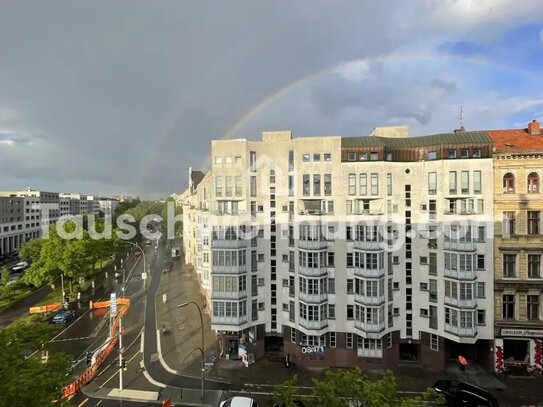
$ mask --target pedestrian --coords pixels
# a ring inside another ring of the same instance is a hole
[[[95,282],[96,281],[92,280],[91,285],[92,289],[96,288],[95,287]]]
[[[81,298],[81,293],[82,292],[78,291],[77,296],[77,301],[79,302]]]
[[[158,399],[161,399],[162,397],[162,389],[159,389],[158,394]]]

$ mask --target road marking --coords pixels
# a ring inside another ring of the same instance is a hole
[[[89,399],[90,398],[87,398],[76,407],[81,407],[87,403]]]
[[[115,377],[119,372],[119,367],[120,366],[116,365],[116,369],[114,373],[101,385],[98,387],[101,388],[107,383]],[[130,359],[126,361],[127,366],[135,357],[139,355],[139,352],[136,352]],[[108,367],[114,365],[115,365],[115,361],[114,363],[108,366]]]
[[[48,341],[52,343],[56,342],[56,343],[60,342],[64,342],[80,340],[90,339],[94,337],[91,336],[85,336],[87,337],[70,338],[55,340]]]

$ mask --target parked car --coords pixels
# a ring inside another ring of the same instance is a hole
[[[145,243],[146,246],[150,246],[151,245],[151,241],[149,240],[148,239]]]
[[[24,271],[29,266],[28,262],[25,261],[17,263],[15,266],[14,265],[11,269],[11,271],[15,273]]]
[[[117,279],[118,278],[122,278],[122,271],[115,271],[114,277]]]
[[[73,310],[60,310],[53,316],[52,321],[53,323],[58,324],[64,324],[68,322],[74,318],[75,316],[75,311]]]
[[[234,396],[236,397],[231,398],[220,403],[219,407],[258,407],[257,403],[254,399],[246,397]]]
[[[449,407],[499,407],[498,401],[487,391],[483,389],[464,382],[451,380],[440,380],[435,383],[434,388],[438,394],[442,394],[445,398]]]

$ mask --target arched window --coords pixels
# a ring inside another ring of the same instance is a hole
[[[528,187],[527,193],[538,193],[539,191],[539,177],[538,173],[534,172],[533,172],[528,175],[527,185]]]
[[[512,173],[508,173],[504,175],[503,180],[503,193],[514,193],[515,191],[515,181],[514,176]]]

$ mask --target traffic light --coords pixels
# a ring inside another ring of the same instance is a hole
[[[123,359],[121,363],[121,365],[122,369],[126,371],[127,369],[127,360],[125,359]]]
[[[93,356],[92,352],[87,352],[86,357],[86,366],[90,366],[92,363],[92,356]]]

